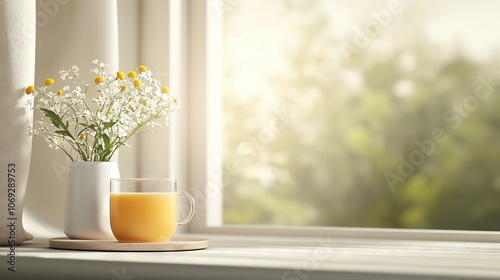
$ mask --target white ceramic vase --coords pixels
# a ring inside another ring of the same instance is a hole
[[[64,230],[65,234],[72,239],[103,240],[115,240],[110,227],[109,204],[110,182],[110,178],[119,178],[120,176],[118,165],[116,162],[72,162],[68,177],[66,206]]]
[[[32,235],[25,231],[22,218],[30,165],[32,140],[28,133],[28,129],[32,126],[33,116],[33,111],[26,106],[29,98],[25,93],[25,88],[34,83],[36,30],[35,26],[36,18],[36,2],[31,0],[1,0],[0,5],[0,150],[0,245],[14,245],[32,239]]]

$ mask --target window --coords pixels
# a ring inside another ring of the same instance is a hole
[[[201,53],[206,49],[207,79],[196,81],[191,90],[206,88],[210,94],[202,99],[208,106],[196,108],[196,116],[208,114],[206,138],[192,127],[192,137],[196,137],[194,155],[206,148],[204,162],[194,166],[195,173],[206,171],[207,176],[192,183],[207,188],[201,208],[207,211],[206,224],[213,226],[249,225],[345,227],[354,228],[432,229],[496,231],[500,229],[500,204],[497,199],[500,193],[500,143],[499,123],[496,70],[500,61],[496,50],[500,45],[495,29],[500,6],[494,1],[433,2],[429,1],[377,1],[285,0],[281,1],[242,0],[208,2],[204,8],[208,13],[208,25],[204,43],[194,47]]]

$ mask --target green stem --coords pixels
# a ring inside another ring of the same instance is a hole
[[[56,144],[53,144],[60,149],[73,161],[75,161],[71,155],[62,147]]]
[[[125,143],[130,137],[131,137],[135,134],[146,124],[153,120],[158,118],[160,114],[160,113],[155,114],[157,115],[152,116],[142,124],[138,124],[136,128],[123,139],[124,140],[119,142]],[[118,141],[117,143],[118,140],[115,140],[112,144],[111,146],[115,147],[114,148],[110,154],[109,158],[113,157],[112,156],[121,145],[117,145]],[[164,109],[166,109],[169,107],[165,107],[158,111],[160,112]]]

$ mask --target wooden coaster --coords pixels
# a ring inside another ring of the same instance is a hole
[[[157,242],[131,243],[119,242],[115,240],[86,240],[70,239],[65,237],[61,238],[53,238],[49,240],[49,247],[56,249],[76,250],[95,251],[140,251],[144,252],[149,251],[178,251],[199,250],[207,248],[209,245],[209,240],[204,238],[182,236],[172,237],[171,241],[165,242]]]

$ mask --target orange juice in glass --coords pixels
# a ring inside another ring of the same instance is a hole
[[[111,179],[110,208],[110,220],[112,232],[117,240],[121,242],[164,242],[170,240],[175,230],[177,224],[184,224],[190,221],[194,213],[194,199],[187,192],[177,191],[176,180],[160,178],[127,178],[125,179]],[[186,196],[190,201],[191,205],[191,209],[187,218],[182,221],[178,222],[177,218],[178,206],[178,195]]]

